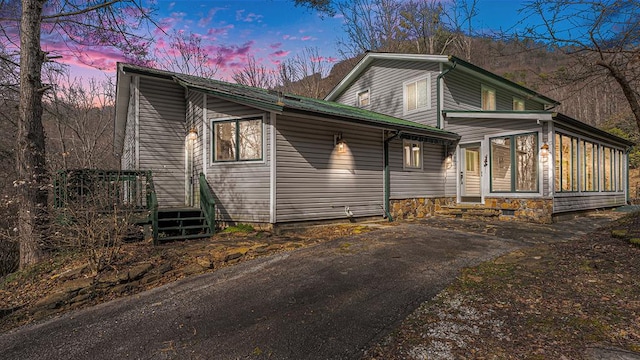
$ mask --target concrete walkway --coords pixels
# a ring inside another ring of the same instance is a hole
[[[548,226],[508,223],[491,224],[455,221],[405,223],[400,225],[303,249],[249,261],[208,274],[184,280],[134,296],[65,315],[42,323],[31,325],[0,335],[1,359],[182,359],[356,359],[371,344],[387,334],[421,303],[433,297],[455,278],[462,267],[471,266],[534,242],[566,239],[588,231],[608,221],[605,217],[576,221]]]

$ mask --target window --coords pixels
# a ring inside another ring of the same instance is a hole
[[[483,85],[481,89],[481,99],[482,105],[481,103],[482,110],[487,110],[491,111],[496,110],[496,93],[494,89],[487,87]]]
[[[357,93],[357,103],[359,107],[362,107],[370,105],[370,93],[368,89],[367,90],[361,91]]]
[[[403,156],[404,160],[403,164],[405,169],[422,169],[422,143],[417,141],[413,141],[405,140],[403,143]]]
[[[525,101],[522,99],[513,97],[513,110],[516,111],[524,111],[525,109]]]
[[[620,192],[624,191],[625,181],[623,177],[624,165],[622,151],[593,142],[579,137],[556,133],[555,138],[555,191],[560,192],[590,192],[605,191],[609,192],[616,191]]]
[[[475,150],[467,149],[465,149],[465,156],[466,172],[470,174],[472,174],[478,176],[480,175],[479,170],[479,152]]]
[[[577,138],[562,134],[556,132],[555,141],[555,170],[556,168],[555,182],[556,190],[565,192],[578,191],[578,153]]]
[[[262,123],[262,117],[259,118],[240,119],[234,120],[214,121],[214,138],[214,153],[213,158],[215,162],[228,161],[238,161],[261,160],[263,148]]]
[[[589,141],[582,140],[581,143],[580,150],[582,151],[583,167],[582,165],[583,171],[582,182],[581,187],[582,191],[598,191],[597,162],[597,146]]]
[[[490,139],[491,163],[491,192],[538,192],[538,138],[536,133],[528,134],[514,135]]]
[[[423,109],[427,109],[431,108],[430,91],[430,77],[427,76],[417,80],[404,83],[404,107],[405,113]]]
[[[603,171],[604,169],[603,178],[603,191],[614,191],[613,184],[613,174],[612,170],[613,162],[612,149],[607,147],[603,147]]]

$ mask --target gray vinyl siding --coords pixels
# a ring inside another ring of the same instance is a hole
[[[443,110],[455,110],[474,111],[481,110],[481,93],[482,85],[492,88],[496,91],[496,110],[508,111],[513,110],[513,98],[516,97],[525,100],[525,110],[544,110],[543,104],[529,99],[506,88],[502,88],[494,84],[482,81],[465,72],[455,69],[444,76],[443,95]]]
[[[375,62],[350,86],[334,101],[358,107],[356,93],[366,89],[370,89],[370,105],[362,108],[436,127],[436,109],[437,105],[436,80],[439,73],[439,64],[422,62],[408,61],[381,60]],[[414,112],[404,115],[403,96],[403,83],[425,75],[430,73],[430,88],[431,108],[427,110]]]
[[[185,185],[184,142],[186,133],[185,126],[185,101],[183,88],[171,82],[141,77],[140,82],[139,109],[140,129],[140,169],[153,170],[153,179],[158,198],[159,207],[184,206]]]
[[[444,147],[440,145],[429,144],[423,143],[423,169],[411,169],[403,170],[403,141],[399,140],[390,142],[389,150],[390,180],[391,189],[390,196],[391,200],[412,198],[439,197],[445,196],[444,159]]]
[[[125,128],[125,134],[121,159],[121,169],[126,170],[132,170],[137,169],[136,164],[136,140],[135,136],[136,130],[136,116],[135,91],[134,82],[131,82],[130,87],[130,93],[127,111],[127,116]]]
[[[203,126],[203,98],[204,94],[196,91],[189,91],[187,99],[187,125],[189,129],[194,128],[198,133],[198,138],[194,145],[193,160],[193,186],[194,206],[199,206],[199,174],[203,172],[203,156],[202,158],[203,142],[205,139],[204,133],[206,130]]]
[[[593,209],[621,206],[626,204],[626,195],[623,193],[609,193],[589,194],[583,193],[574,195],[556,194],[553,201],[553,212],[557,213]]]
[[[263,111],[207,95],[206,105],[207,111],[207,120],[205,124],[207,128],[207,146],[206,150],[208,162],[207,179],[215,195],[217,216],[219,220],[241,223],[246,222],[253,222],[268,223],[270,212],[270,120],[268,115]],[[212,146],[213,142],[213,128],[210,120],[237,118],[249,116],[264,116],[263,131],[263,161],[227,162],[213,162]]]
[[[383,152],[382,131],[375,129],[343,123],[330,123],[316,120],[279,116],[277,120],[277,175],[276,213],[278,222],[303,221],[346,218],[345,207],[349,207],[355,217],[366,216],[381,216],[383,212]],[[345,154],[338,154],[334,146],[334,136],[341,132],[348,147]]]

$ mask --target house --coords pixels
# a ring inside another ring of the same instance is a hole
[[[218,221],[230,223],[249,223],[269,225],[289,222],[388,216],[390,193],[398,192],[426,197],[443,193],[445,184],[432,184],[431,179],[438,179],[448,164],[447,155],[456,145],[459,138],[457,134],[431,126],[339,103],[288,95],[256,88],[126,64],[118,64],[115,130],[115,148],[121,155],[122,169],[151,171],[160,209],[199,206],[200,172],[214,194]],[[420,171],[412,172],[415,176],[393,187],[388,180],[403,172],[402,141],[409,141],[416,145],[410,151],[412,159],[408,166],[420,165]]]
[[[459,215],[465,212],[486,212],[505,219],[515,218],[533,221],[551,221],[554,214],[625,204],[627,193],[627,151],[632,143],[552,111],[558,102],[459,59],[445,56],[368,53],[323,101],[128,64],[118,65],[114,148],[121,155],[122,169],[152,172],[159,208],[198,207],[202,185],[208,185],[215,199],[217,221],[229,223],[251,223],[270,226],[290,222],[373,217],[405,218],[429,216],[437,212]]]
[[[563,213],[624,205],[628,200],[628,151],[633,143],[553,111],[559,102],[453,56],[376,53],[367,53],[348,75],[327,95],[326,99],[401,118],[455,133],[461,136],[454,153],[452,166],[429,181],[445,184],[444,192],[436,195],[444,198],[453,197],[452,213],[459,214],[469,211],[495,215],[505,219],[516,218],[532,221],[548,222]],[[409,204],[415,204],[412,194],[391,191],[392,216],[416,215]],[[391,178],[392,185],[408,173],[404,171]]]

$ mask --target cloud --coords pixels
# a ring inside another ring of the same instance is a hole
[[[236,19],[237,21],[250,22],[262,22],[263,15],[261,15],[253,13],[244,14],[246,10],[237,10],[236,13]]]
[[[309,59],[313,62],[321,62],[334,63],[338,61],[338,59],[334,57],[326,57],[321,56],[317,57],[312,57]]]
[[[203,28],[207,27],[212,20],[215,14],[220,10],[223,10],[220,8],[213,8],[211,9],[210,9],[206,17],[202,17],[198,22],[198,26]]]
[[[279,50],[270,54],[270,56],[279,57],[287,57],[285,56],[289,55],[290,51],[283,50]]]
[[[277,49],[281,47],[282,45],[282,43],[280,42],[276,42],[278,43],[273,43],[268,46],[273,49]]]
[[[240,45],[229,45],[211,46],[207,48],[212,57],[217,59],[216,60],[217,65],[222,68],[237,67],[238,63],[246,64],[248,55],[249,55],[255,42],[252,40]]]
[[[207,32],[208,37],[209,36],[218,35],[227,35],[229,30],[234,29],[234,24],[230,24],[225,26],[217,28],[209,28]]]
[[[305,41],[314,40],[317,39],[310,36],[304,36],[299,40]]]

